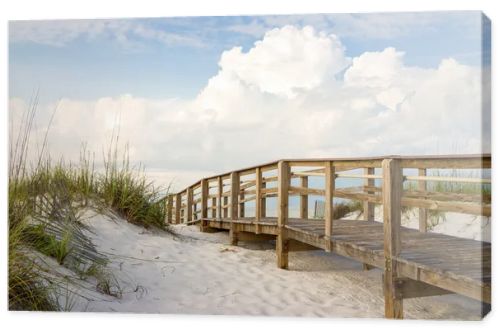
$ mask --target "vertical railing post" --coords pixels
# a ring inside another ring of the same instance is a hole
[[[223,210],[224,218],[229,218],[228,200],[228,196],[224,196],[223,198],[223,202],[224,206],[225,206]]]
[[[217,215],[217,199],[216,197],[212,197],[211,200],[211,217],[212,219],[216,219]]]
[[[187,198],[186,217],[186,223],[188,223],[192,221],[193,217],[193,190],[190,186],[188,189],[187,187]]]
[[[262,172],[260,167],[257,167],[255,171],[255,220],[259,222],[262,218],[262,200],[261,202],[262,194]]]
[[[181,193],[177,193],[175,203],[176,203],[175,208],[175,222],[176,224],[180,224],[181,222],[181,210],[182,200]]]
[[[374,203],[370,202],[367,200],[363,202],[363,219],[369,221],[375,221],[375,208]],[[364,186],[369,188],[375,186],[375,179],[365,178],[364,181]],[[364,168],[364,175],[374,175],[375,169],[370,167],[371,168]],[[373,266],[363,262],[363,270],[369,270],[373,269]],[[365,192],[370,195],[374,194],[374,191],[370,189],[364,189]]]
[[[167,197],[167,209],[166,224],[170,225],[171,223],[172,225],[173,211],[173,194],[169,194]]]
[[[398,292],[396,281],[398,277],[398,271],[396,258],[399,254],[401,250],[400,228],[401,222],[401,210],[402,184],[403,179],[402,176],[401,164],[399,159],[384,159],[382,163],[383,177],[382,191],[383,211],[384,249],[385,264],[384,281],[385,315],[386,318],[403,318],[403,300]]]
[[[217,186],[218,190],[217,195],[217,219],[220,220],[222,219],[222,205],[223,205],[222,201],[223,183],[222,178],[220,175],[217,179]]]
[[[205,231],[205,227],[207,226],[208,210],[208,195],[209,191],[208,186],[208,182],[206,179],[202,179],[201,182],[200,186],[201,190],[201,201],[200,210],[201,208],[200,217],[200,229],[201,231]]]
[[[427,228],[428,210],[425,208],[419,208],[419,231],[422,232],[427,232]],[[418,183],[418,190],[422,192],[426,192],[426,181],[424,180],[419,180]],[[419,168],[418,171],[418,175],[421,176],[426,176],[426,169],[424,168]]]
[[[230,240],[232,245],[237,245],[238,240],[237,236],[236,225],[235,221],[238,219],[238,207],[240,184],[240,180],[238,172],[232,172],[230,175],[231,186],[230,197],[230,217],[231,221],[230,226]]]
[[[300,218],[303,219],[308,219],[308,194],[304,194],[300,195]],[[301,176],[300,179],[300,187],[304,188],[308,188],[308,177],[306,176]]]
[[[266,194],[262,194],[261,203],[261,218],[265,218],[266,216]],[[266,181],[264,181],[264,177],[262,177],[261,191],[266,188]],[[262,174],[262,170],[261,168],[261,172]]]
[[[331,251],[331,241],[333,218],[333,194],[335,186],[335,168],[330,160],[325,163],[325,207],[324,211],[325,233],[325,251]]]
[[[239,190],[239,217],[241,218],[245,217],[245,201],[244,203],[245,195],[244,190]],[[240,183],[241,185],[241,182]]]
[[[278,231],[276,242],[277,264],[279,268],[286,269],[288,268],[288,240],[285,227],[288,222],[288,210],[290,175],[290,167],[288,162],[284,161],[280,161],[278,164],[278,215],[277,219]]]
[[[368,201],[368,200],[363,202],[363,214],[364,220],[371,221],[375,220],[374,207],[375,209],[374,203]],[[375,185],[375,181],[376,180],[368,178],[364,180],[364,186],[369,187],[374,187]],[[367,175],[374,175],[374,168],[364,168],[364,173]],[[367,194],[373,194],[375,193],[371,190],[366,190]]]

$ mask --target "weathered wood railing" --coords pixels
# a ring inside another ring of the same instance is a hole
[[[363,218],[369,221],[375,220],[375,205],[383,205],[383,220],[385,269],[384,284],[387,317],[402,317],[402,298],[395,293],[394,285],[400,274],[395,259],[401,253],[401,236],[400,232],[402,207],[419,207],[419,230],[424,234],[427,230],[429,216],[428,210],[463,213],[475,215],[491,216],[491,201],[481,188],[475,193],[456,191],[440,191],[428,186],[436,183],[473,184],[479,185],[490,184],[492,180],[483,176],[491,166],[491,155],[462,155],[458,156],[395,156],[348,159],[287,159],[205,178],[181,191],[167,196],[167,223],[200,223],[202,230],[208,219],[229,219],[233,222],[250,217],[257,221],[265,220],[269,213],[269,198],[277,198],[275,217],[278,230],[276,239],[277,263],[280,268],[288,268],[288,241],[286,229],[290,214],[290,196],[297,196],[299,200],[297,212],[298,218],[309,219],[309,196],[321,196],[325,198],[324,222],[325,250],[330,252],[335,199],[363,201]],[[441,175],[432,175],[433,170],[470,170],[477,170],[481,177],[463,172]],[[362,186],[341,187],[338,182],[342,179],[362,180]],[[249,203],[253,203],[254,214],[249,214],[250,210]],[[322,188],[312,188],[316,184],[322,184]],[[403,187],[405,182],[414,186]],[[233,234],[230,240],[236,240]]]
[[[401,197],[401,206],[420,208],[419,212],[420,230],[425,231],[427,227],[427,210],[434,210],[491,216],[491,206],[481,193],[475,194],[429,191],[426,184],[433,182],[487,184],[492,182],[488,178],[445,176],[427,176],[429,169],[446,169],[450,170],[475,169],[482,171],[491,168],[491,157],[487,155],[469,155],[462,156],[385,157],[354,159],[341,159],[283,160],[215,176],[203,179],[181,191],[167,196],[167,223],[189,223],[196,222],[203,218],[250,217],[245,213],[246,203],[254,202],[255,214],[251,216],[258,219],[266,217],[266,198],[279,197],[280,187],[287,187],[289,196],[299,196],[300,200],[299,216],[306,219],[309,215],[308,202],[309,196],[323,196],[326,200],[325,216],[331,215],[332,205],[328,199],[338,198],[362,201],[364,209],[364,218],[371,221],[374,217],[374,204],[383,204],[383,187],[376,186],[376,180],[383,181],[384,175],[376,170],[381,170],[384,160],[392,159],[398,161],[401,169],[417,169],[417,175],[402,175],[401,182],[412,181],[417,182],[417,189],[406,189]],[[335,188],[335,179],[361,179],[365,181],[362,187],[353,187]],[[309,187],[312,176],[324,178],[325,187],[321,189]],[[281,171],[284,176],[280,179],[278,171],[280,162],[288,172]],[[293,171],[295,167],[308,167],[313,169]],[[352,170],[362,170],[362,173],[347,173]],[[292,185],[291,180],[299,180],[298,185]],[[242,180],[247,176],[253,176],[250,180]]]

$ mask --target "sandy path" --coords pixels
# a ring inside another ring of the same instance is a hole
[[[279,270],[275,264],[275,255],[272,243],[262,244],[243,244],[237,247],[229,246],[227,232],[213,233],[200,233],[196,227],[177,226],[173,229],[182,237],[178,238],[164,232],[152,232],[120,220],[114,221],[104,216],[95,216],[86,221],[97,232],[93,239],[99,250],[106,253],[111,260],[108,266],[119,280],[124,295],[121,299],[105,296],[91,296],[95,301],[87,302],[79,299],[73,310],[162,313],[259,315],[325,317],[367,317],[378,318],[383,316],[383,303],[381,281],[380,270],[363,271],[359,263],[320,251],[290,253],[290,270]],[[445,296],[405,300],[405,318],[478,319],[480,303],[464,297],[451,295]]]

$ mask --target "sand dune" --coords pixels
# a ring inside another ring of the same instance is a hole
[[[345,258],[320,251],[290,253],[290,270],[281,270],[276,267],[273,242],[256,244],[248,243],[237,247],[228,245],[228,232],[212,233],[200,233],[195,226],[174,226],[173,231],[179,235],[175,236],[162,231],[149,231],[120,219],[113,220],[100,214],[87,217],[86,223],[94,229],[93,239],[98,249],[110,258],[108,267],[112,270],[123,292],[122,298],[116,298],[84,289],[79,292],[91,301],[79,297],[74,302],[73,311],[199,314],[252,315],[323,317],[362,317],[383,318],[383,301],[380,270],[363,271],[360,264]],[[455,295],[405,300],[405,318],[479,319],[480,304],[473,300]]]

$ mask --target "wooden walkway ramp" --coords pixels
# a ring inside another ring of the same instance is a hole
[[[484,216],[492,215],[488,188],[491,181],[485,178],[462,177],[471,173],[456,173],[462,169],[476,169],[481,177],[491,166],[491,157],[483,155],[464,156],[384,157],[348,159],[283,160],[204,179],[176,194],[169,195],[167,201],[167,223],[199,224],[202,231],[228,230],[231,242],[234,246],[241,240],[276,240],[277,266],[288,269],[288,253],[292,251],[323,250],[345,256],[363,263],[365,269],[376,267],[383,270],[382,280],[385,300],[385,316],[389,318],[403,318],[403,299],[457,293],[483,302],[483,315],[489,311],[491,302],[491,243],[428,232],[429,210],[456,212]],[[363,220],[334,219],[334,209],[338,199],[363,201]],[[413,229],[401,226],[402,207],[419,207],[419,229]],[[312,219],[308,203],[311,196],[322,196],[325,200],[325,215],[320,219]],[[336,187],[336,179],[361,179],[362,186]],[[383,209],[383,222],[375,221],[375,207],[379,203]],[[298,197],[296,214],[297,218],[291,217],[290,205],[293,197]],[[429,171],[438,170],[446,175],[442,170],[453,170],[452,176],[431,176]],[[463,184],[474,185],[469,187],[450,186],[450,184]]]

